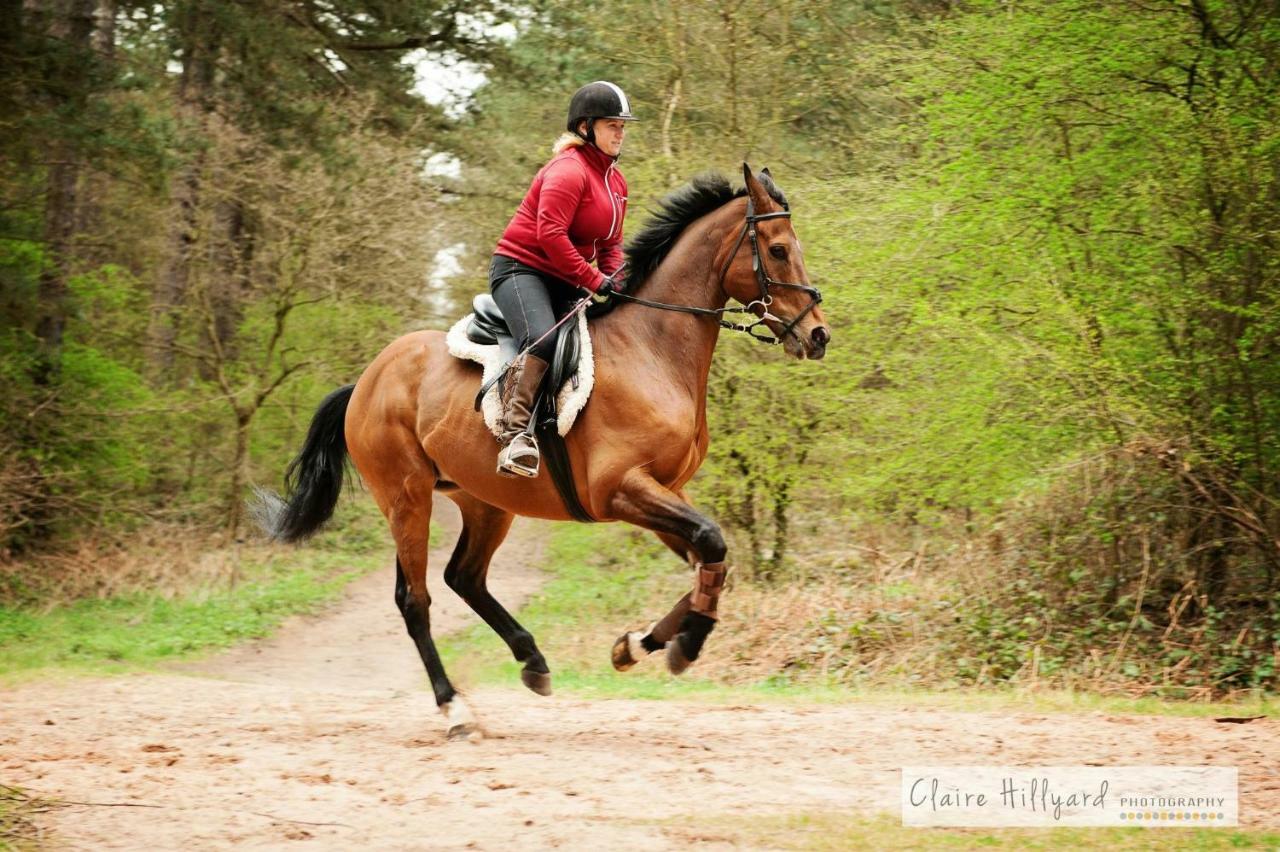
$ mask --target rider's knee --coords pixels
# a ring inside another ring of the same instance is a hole
[[[534,346],[529,350],[532,354],[546,362],[550,362],[553,359],[556,342],[556,336],[547,334],[545,338]],[[522,345],[522,349],[530,342],[538,340],[547,330],[543,330],[535,334],[531,333],[530,339]]]

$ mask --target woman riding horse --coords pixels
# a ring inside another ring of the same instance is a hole
[[[497,473],[509,476],[537,477],[540,459],[537,441],[528,428],[537,393],[556,345],[556,336],[547,333],[567,310],[579,287],[606,296],[617,288],[616,277],[623,264],[622,235],[628,184],[617,166],[627,122],[633,120],[626,95],[613,83],[598,80],[581,88],[571,97],[566,131],[554,145],[554,157],[540,169],[498,243],[489,268],[489,286],[521,350],[534,343],[530,351],[516,360],[504,378]]]
[[[623,522],[652,531],[692,569],[691,590],[649,628],[625,632],[610,649],[613,665],[622,671],[649,654],[665,648],[668,668],[677,674],[698,658],[716,620],[726,572],[727,545],[716,522],[693,506],[684,489],[706,458],[708,447],[707,389],[712,357],[722,328],[745,331],[797,358],[821,359],[831,341],[818,290],[810,284],[788,202],[765,169],[756,175],[743,163],[743,188],[735,190],[722,175],[703,176],[670,194],[626,250],[630,275],[622,305],[590,323],[595,375],[591,398],[565,438],[577,501],[592,520]],[[433,494],[439,493],[458,505],[463,527],[444,571],[444,581],[496,631],[522,666],[521,681],[538,694],[551,693],[551,672],[532,635],[496,600],[486,585],[490,561],[517,515],[565,521],[572,517],[550,476],[514,481],[494,473],[497,449],[473,401],[483,379],[479,365],[450,355],[444,331],[422,329],[391,342],[364,370],[356,384],[336,389],[320,404],[300,453],[288,469],[286,500],[264,494],[263,523],[279,541],[299,541],[316,532],[333,514],[343,483],[345,460],[349,457],[389,524],[396,550],[395,601],[426,670],[451,737],[478,737],[480,729],[446,674],[431,634],[427,568]],[[732,312],[756,317],[747,326],[725,319]]]

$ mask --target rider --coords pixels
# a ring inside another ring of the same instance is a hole
[[[553,158],[541,168],[498,242],[489,270],[490,290],[521,350],[544,335],[581,293],[573,288],[581,288],[603,296],[620,289],[622,231],[628,184],[617,166],[627,121],[634,120],[625,93],[612,82],[596,81],[580,88],[571,98],[566,131],[555,143]],[[547,337],[514,362],[504,379],[498,473],[506,475],[537,476],[540,458],[536,440],[527,430],[538,389],[554,352],[555,334]]]

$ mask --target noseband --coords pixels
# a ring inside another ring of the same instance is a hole
[[[822,301],[821,293],[813,285],[778,281],[770,277],[763,266],[755,223],[762,220],[777,218],[790,218],[791,212],[785,204],[781,211],[756,214],[749,193],[747,199],[746,217],[738,237],[719,274],[718,284],[728,299],[730,294],[724,288],[724,280],[730,266],[748,237],[752,255],[752,266],[759,288],[757,297],[741,307],[707,308],[658,302],[623,293],[613,293],[613,297],[660,309],[717,317],[721,327],[746,333],[756,341],[772,345],[780,344],[787,334],[794,334],[794,327]],[[770,287],[797,288],[810,296],[810,303],[788,322],[769,311],[773,298]],[[758,304],[763,312],[754,323],[747,325],[735,323],[722,319],[725,313],[751,313]],[[765,336],[755,333],[755,328],[770,320],[785,324],[778,335]]]

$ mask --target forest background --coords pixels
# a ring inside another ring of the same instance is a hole
[[[704,0],[683,4],[388,0],[132,3],[121,0],[6,0],[0,8],[0,567],[1,641],[22,641],[25,614],[161,582],[178,590],[194,554],[234,550],[254,534],[241,509],[252,483],[275,484],[324,393],[350,380],[393,337],[418,328],[447,328],[482,290],[491,248],[561,128],[568,96],[586,81],[609,78],[626,88],[638,116],[623,153],[634,234],[650,205],[700,170],[768,166],[790,199],[810,274],[823,291],[834,342],[824,362],[791,362],[726,332],[720,339],[710,387],[711,456],[690,490],[731,536],[744,639],[736,676],[933,685],[1037,683],[1193,698],[1275,689],[1280,648],[1280,311],[1280,9],[1266,0],[931,2]],[[484,75],[474,92],[430,103],[415,92],[415,74],[451,68]]]

